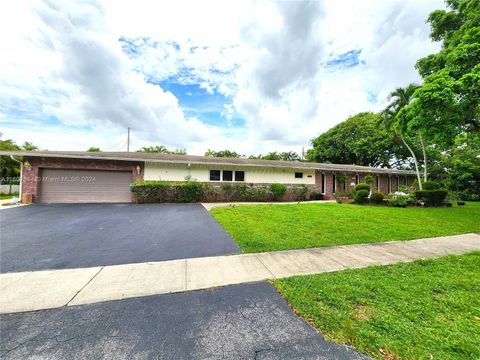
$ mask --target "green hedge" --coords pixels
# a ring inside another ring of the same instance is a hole
[[[438,190],[418,190],[414,191],[414,194],[415,198],[419,201],[423,201],[425,206],[431,207],[432,206],[441,206],[443,203],[449,191],[441,189],[436,189]]]
[[[225,201],[281,201],[287,199],[301,201],[308,199],[308,187],[302,184],[287,186],[283,184],[259,185],[240,183],[226,183],[219,185],[213,185],[196,182],[177,182],[151,181],[137,181],[130,184],[131,191],[135,202],[140,203],[150,203],[179,202],[186,203],[206,201],[206,202]]]
[[[364,204],[368,201],[369,191],[370,190],[363,189],[361,190],[355,191],[354,197],[355,203],[360,204]]]
[[[171,183],[159,181],[137,181],[130,184],[130,188],[136,202],[143,203],[181,202],[189,203],[194,202],[199,202],[212,191],[211,185],[195,182],[175,183]]]

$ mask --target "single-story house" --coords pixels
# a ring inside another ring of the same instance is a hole
[[[30,194],[34,202],[132,202],[129,184],[135,180],[158,180],[176,182],[188,179],[215,184],[229,182],[233,183],[262,184],[280,183],[285,184],[303,184],[322,192],[325,198],[332,198],[336,192],[344,192],[357,183],[362,182],[365,176],[370,175],[375,177],[374,187],[385,193],[394,191],[403,185],[412,185],[415,172],[384,168],[375,168],[362,166],[319,163],[262,160],[239,158],[224,158],[184,155],[132,152],[90,152],[68,151],[0,151],[0,155],[12,157],[20,162],[21,170],[21,194]],[[343,182],[338,180],[347,176],[347,180]]]

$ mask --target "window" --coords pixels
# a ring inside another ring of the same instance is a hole
[[[376,188],[379,192],[380,188],[380,176],[377,176],[376,179]]]
[[[321,190],[322,194],[325,194],[325,174],[321,174]]]
[[[226,181],[232,181],[233,179],[233,171],[229,170],[223,170],[223,179],[221,180]]]
[[[400,178],[401,177],[397,176],[397,187],[396,185],[397,191],[400,187]]]
[[[303,172],[295,172],[295,178],[303,178]]]
[[[333,175],[333,194],[337,193],[336,192],[336,175]]]
[[[407,186],[408,185],[407,178],[405,175],[404,180],[404,185]]]
[[[235,171],[235,181],[244,181],[245,177],[245,175],[244,171]]]
[[[392,191],[392,180],[390,176],[388,178],[388,193],[391,193]]]
[[[355,184],[358,184],[359,182],[359,175],[357,175],[359,174],[355,175]]]
[[[218,170],[210,170],[210,181],[220,181],[220,172],[222,171]]]

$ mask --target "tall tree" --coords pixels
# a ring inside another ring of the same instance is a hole
[[[139,150],[136,152],[154,153],[164,153],[166,154],[171,152],[163,145],[158,145],[160,146],[155,146],[143,147]]]
[[[466,131],[480,132],[480,0],[446,0],[449,10],[437,10],[431,13],[427,20],[431,26],[431,38],[435,41],[442,41],[442,48],[438,53],[430,55],[419,60],[416,66],[424,81],[414,94],[415,99],[403,110],[401,115],[404,119],[405,127],[417,129],[422,129],[431,141],[446,148],[451,145],[457,135]]]
[[[287,152],[281,152],[280,155],[280,159],[286,161],[300,161],[301,159],[299,155],[295,152],[291,151]]]
[[[382,127],[377,126],[382,115],[369,112],[364,112],[353,116],[312,140],[313,149],[308,150],[306,157],[307,161],[343,164],[352,164],[376,167],[410,167],[410,159],[408,154],[404,148],[395,141],[393,134]]]
[[[12,179],[18,176],[20,172],[19,164],[13,160],[8,156],[0,156],[0,172],[1,176],[0,183],[11,183]],[[0,132],[0,150],[4,150],[9,151],[18,150],[22,149],[17,145],[16,145],[14,141],[10,139],[2,139],[3,134]]]
[[[403,111],[413,100],[414,93],[418,89],[418,85],[411,83],[405,88],[398,88],[389,94],[389,104],[382,113],[381,121],[387,130],[393,132],[394,136],[400,139],[404,146],[407,148],[411,155],[414,163],[418,183],[421,190],[423,188],[418,159],[414,149],[413,141],[409,140],[412,138],[417,139],[423,155],[423,167],[424,165],[423,182],[427,180],[427,156],[425,142],[422,129],[409,129],[405,122],[405,118],[401,116]],[[413,132],[413,136],[410,136],[409,132]]]
[[[226,149],[227,150],[214,151],[210,149],[208,149],[204,156],[211,157],[223,157],[238,158],[242,157],[242,155],[234,151],[233,151]]]
[[[87,152],[99,152],[101,151],[100,148],[96,147],[91,147],[87,149]]]

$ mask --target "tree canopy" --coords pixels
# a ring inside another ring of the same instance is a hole
[[[421,128],[434,143],[447,147],[453,143],[455,136],[465,131],[480,131],[480,0],[446,0],[449,10],[436,10],[429,15],[428,21],[431,26],[431,39],[442,42],[442,48],[440,52],[426,56],[417,62],[416,67],[423,79],[423,83],[417,90],[414,95],[415,100],[402,110],[399,116],[403,128]]]
[[[136,152],[154,153],[175,154],[180,155],[185,155],[187,154],[186,149],[176,149],[173,151],[169,150],[163,145],[160,145],[156,146],[143,147],[139,150]]]
[[[91,147],[87,149],[87,152],[99,152],[101,151],[100,148],[96,147]]]
[[[220,157],[239,158],[244,156],[234,151],[228,150],[228,149],[217,151],[213,151],[215,150],[208,149],[207,152],[205,152],[204,156],[211,157]]]
[[[378,125],[382,118],[380,114],[376,114],[369,112],[363,112],[351,117],[310,141],[314,148],[307,151],[307,161],[342,164],[352,164],[376,167],[393,167],[410,166],[410,160],[406,150],[396,141],[393,133]]]

